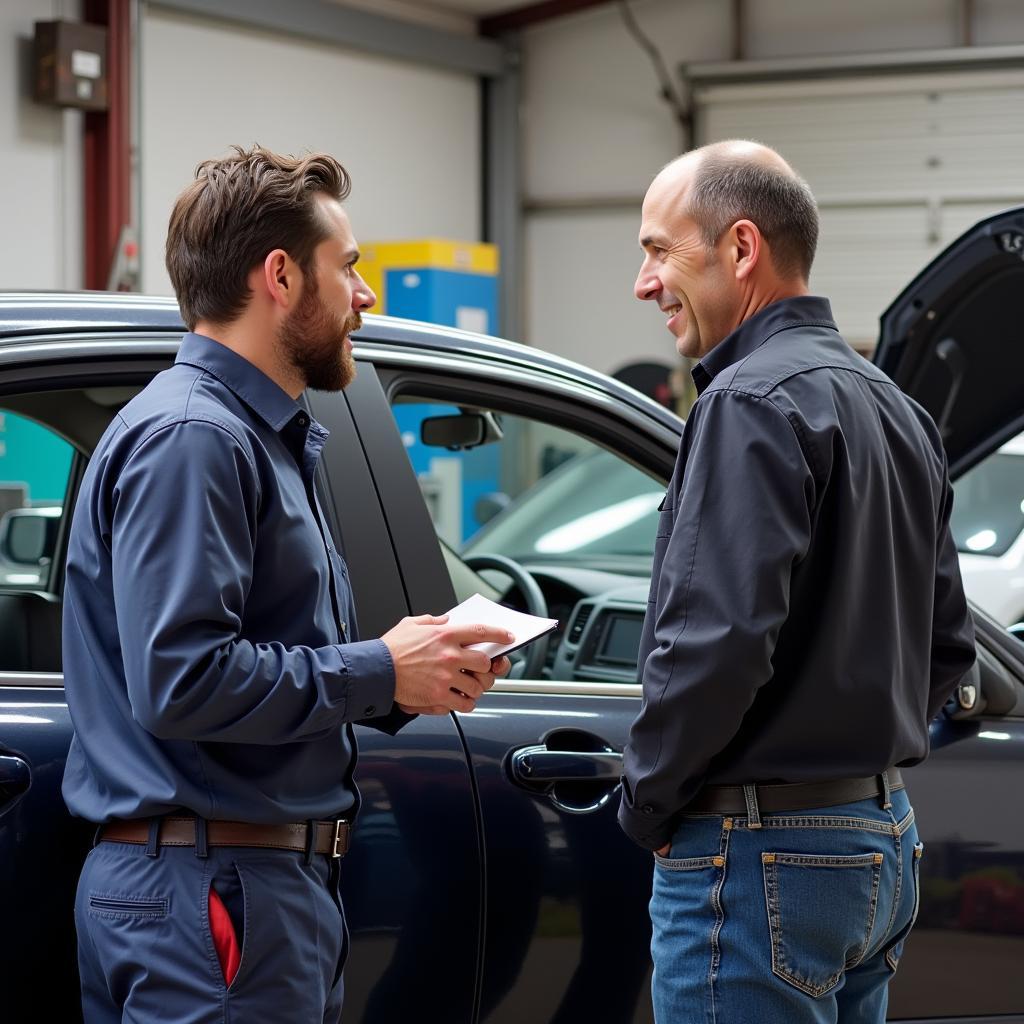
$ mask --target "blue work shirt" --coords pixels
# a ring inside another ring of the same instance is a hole
[[[940,434],[929,414],[842,340],[826,299],[806,295],[773,303],[743,323],[693,367],[699,397],[687,421],[659,523],[650,596],[639,652],[644,701],[626,747],[620,824],[638,844],[656,850],[669,842],[687,804],[704,784],[811,782],[877,775],[894,765],[913,765],[928,754],[929,724],[975,659],[973,630],[949,523],[953,499]]]
[[[89,462],[74,513],[70,537],[64,598],[63,653],[66,693],[74,730],[62,787],[71,813],[96,822],[185,811],[210,819],[278,823],[342,816],[356,806],[354,720],[392,732],[410,719],[393,706],[395,681],[391,655],[382,640],[358,641],[348,571],[325,526],[314,492],[314,472],[328,432],[252,363],[210,338],[188,333],[172,368],[160,374],[116,415]]]

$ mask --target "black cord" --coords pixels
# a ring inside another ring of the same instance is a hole
[[[684,131],[688,132],[690,125],[689,111],[673,81],[661,52],[649,37],[644,32],[637,21],[629,0],[620,0],[618,4],[623,21],[629,33],[650,58],[660,85],[660,97],[670,107]]]

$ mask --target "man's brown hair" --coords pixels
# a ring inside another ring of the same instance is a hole
[[[336,159],[320,152],[297,158],[279,155],[257,145],[247,150],[233,145],[231,155],[198,164],[195,180],[177,197],[170,219],[166,247],[166,264],[186,326],[191,330],[200,319],[223,325],[238,319],[250,297],[248,275],[274,248],[286,251],[308,277],[315,247],[328,237],[329,229],[320,214],[315,197],[321,193],[343,202],[352,188],[349,174]]]

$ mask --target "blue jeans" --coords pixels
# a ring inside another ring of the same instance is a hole
[[[886,1016],[888,982],[896,967],[918,910],[920,845],[907,793],[896,789],[886,810],[877,798],[834,807],[761,816],[759,829],[754,816],[685,816],[673,840],[669,857],[656,857],[651,913],[653,928],[653,1000],[657,1024],[880,1024]]]
[[[196,857],[195,847],[163,847],[156,858],[147,856],[144,847],[103,841],[89,852],[80,878],[75,911],[85,1024],[148,1024],[171,1020],[179,1024],[276,1024],[290,1020],[307,1024],[338,1024],[344,993],[343,969],[348,943],[335,872],[327,858],[318,854],[309,865],[302,854],[276,849],[211,847],[207,858]],[[241,963],[230,987],[226,983],[213,941],[207,907],[211,885],[229,912],[241,951]]]

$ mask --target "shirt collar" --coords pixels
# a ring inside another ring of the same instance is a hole
[[[189,332],[185,334],[176,358],[176,363],[183,363],[203,369],[214,376],[239,397],[276,432],[280,432],[301,410],[300,405],[277,384],[247,359],[215,340],[203,335]]]
[[[699,395],[707,388],[718,373],[748,356],[777,333],[792,327],[811,324],[836,328],[829,301],[822,297],[805,295],[780,300],[767,306],[745,321],[692,368],[692,376]]]

